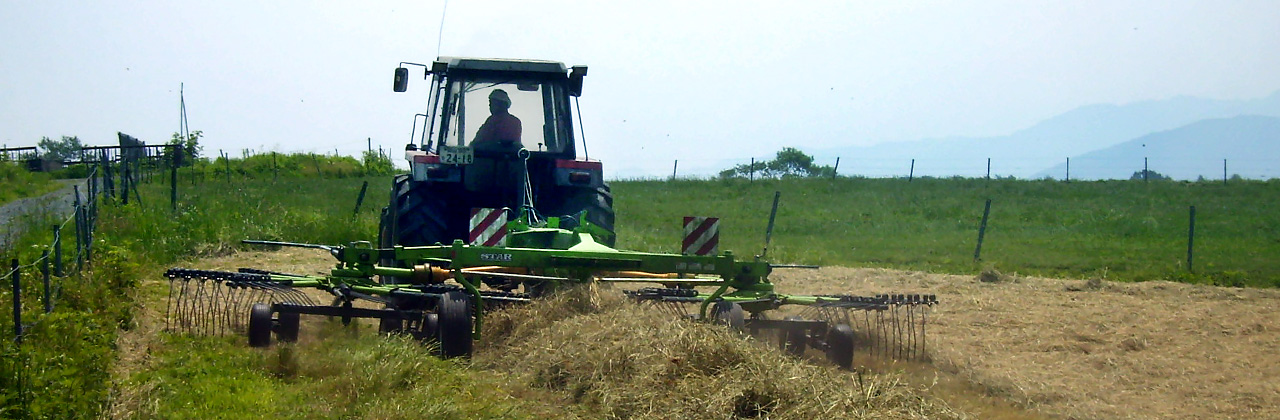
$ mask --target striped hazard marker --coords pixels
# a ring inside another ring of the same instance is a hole
[[[470,214],[469,244],[475,246],[505,246],[507,231],[506,227],[507,221],[506,209],[472,208]]]
[[[684,236],[682,250],[683,255],[712,255],[718,253],[718,243],[719,239],[718,228],[719,219],[711,217],[684,217]]]

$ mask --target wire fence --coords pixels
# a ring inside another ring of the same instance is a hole
[[[24,263],[18,258],[12,258],[0,280],[8,289],[12,311],[12,342],[0,354],[0,369],[13,386],[6,389],[4,401],[0,401],[0,418],[31,418],[30,406],[32,394],[31,371],[36,368],[23,344],[28,332],[50,319],[49,315],[56,312],[64,284],[69,281],[86,281],[82,275],[92,258],[92,246],[98,211],[98,195],[104,192],[98,186],[101,167],[96,167],[89,173],[87,196],[82,196],[79,184],[72,187],[74,196],[69,214],[52,226],[52,238],[49,243],[36,245],[41,253],[39,257]],[[36,315],[30,316],[31,309],[24,308],[23,294],[30,290],[35,285],[43,306]],[[70,228],[74,229],[74,251],[67,254],[63,253],[64,237]],[[33,234],[29,230],[21,234]],[[60,191],[54,194],[65,194]]]

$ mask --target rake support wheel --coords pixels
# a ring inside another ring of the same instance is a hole
[[[851,369],[854,349],[854,331],[848,324],[839,324],[828,330],[826,355],[829,361],[843,369]]]
[[[459,291],[451,291],[446,293],[441,297],[438,307],[438,322],[436,338],[440,347],[441,356],[445,358],[462,357],[470,356],[472,348],[472,307],[469,294]]]
[[[280,312],[278,316],[277,333],[278,341],[292,343],[297,342],[299,334],[300,324],[300,314],[295,312]]]
[[[781,331],[779,335],[780,347],[788,354],[795,356],[799,356],[803,355],[807,347],[808,342],[807,329],[787,328]],[[793,316],[789,316],[783,319],[789,321],[799,321],[803,319]]]
[[[743,308],[738,303],[727,301],[718,301],[713,306],[711,312],[711,317],[717,324],[726,325],[735,331],[740,331],[744,328],[745,322],[745,316]]]
[[[248,329],[249,346],[253,347],[266,347],[270,345],[273,322],[270,305],[261,303],[255,303],[251,308]]]

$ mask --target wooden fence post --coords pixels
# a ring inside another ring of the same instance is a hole
[[[1188,240],[1187,259],[1187,266],[1188,272],[1194,273],[1193,266],[1193,253],[1194,245],[1195,227],[1196,211],[1195,206],[1190,206]]]
[[[980,254],[983,243],[991,206],[992,199],[987,199],[985,203],[983,215],[980,226],[977,244],[974,255],[974,262],[980,261]]]

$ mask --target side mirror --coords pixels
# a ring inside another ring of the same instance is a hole
[[[574,97],[578,97],[582,94],[583,81],[584,77],[587,73],[587,66],[573,66],[569,76],[568,93]]]
[[[405,92],[407,89],[407,78],[408,72],[407,68],[401,67],[395,69],[393,90],[396,92]]]

